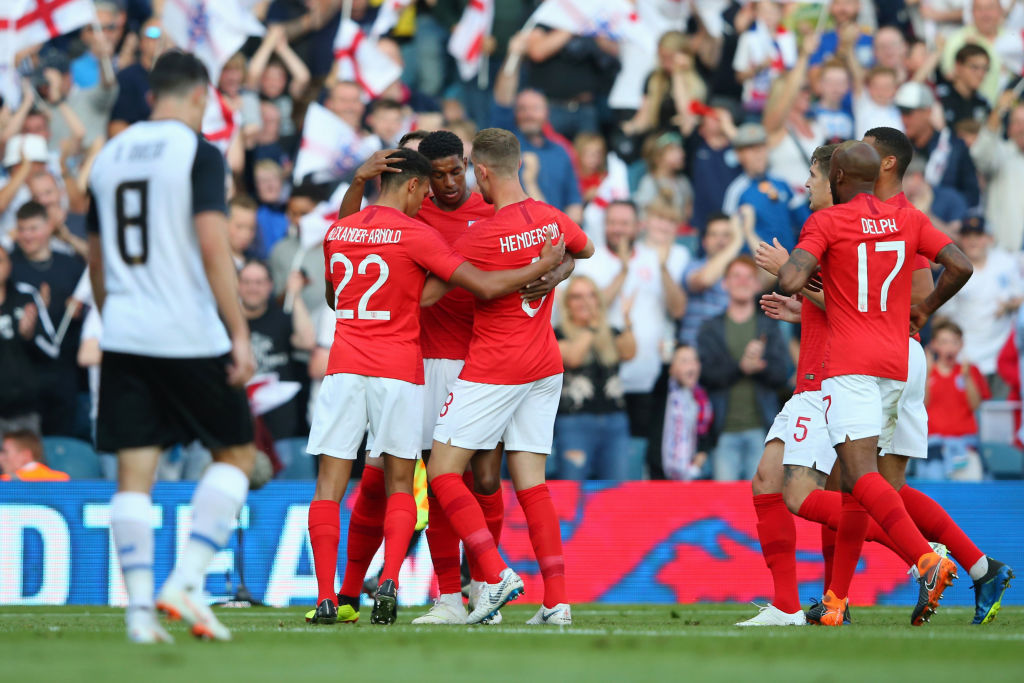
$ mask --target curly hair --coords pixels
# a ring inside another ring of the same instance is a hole
[[[462,141],[455,133],[445,130],[432,131],[420,142],[419,151],[431,161],[452,156],[456,156],[461,159],[464,155],[464,147]]]

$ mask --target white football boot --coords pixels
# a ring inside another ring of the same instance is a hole
[[[230,631],[215,617],[208,604],[208,598],[201,590],[184,588],[168,582],[161,591],[156,602],[157,608],[172,620],[183,620],[190,624],[192,634],[201,639],[228,641],[232,639]]]
[[[759,613],[750,619],[734,624],[737,626],[745,627],[752,626],[801,626],[807,624],[805,613],[801,610],[791,614],[783,612],[773,605],[769,604],[764,606],[756,605],[759,609]]]
[[[569,604],[563,603],[559,603],[553,608],[547,608],[542,605],[534,616],[525,623],[531,625],[572,626],[571,608]]]
[[[128,641],[139,644],[173,643],[174,639],[160,624],[155,612],[152,608],[131,608],[127,610],[125,619]]]
[[[428,612],[412,621],[413,625],[459,625],[466,624],[468,613],[463,605],[461,593],[442,594],[436,599]]]
[[[487,583],[483,586],[474,609],[469,615],[467,624],[476,624],[494,616],[506,603],[519,597],[524,593],[524,585],[522,579],[511,568],[507,568],[501,572],[501,580],[496,584]]]

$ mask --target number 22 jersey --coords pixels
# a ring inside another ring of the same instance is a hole
[[[561,373],[564,367],[551,324],[552,296],[528,305],[517,292],[490,301],[477,300],[474,316],[473,334],[460,378],[470,382],[505,385],[523,384]],[[560,234],[566,241],[566,250],[571,253],[581,251],[587,245],[587,237],[579,226],[558,209],[532,199],[527,199],[501,208],[492,218],[479,221],[456,242],[455,248],[479,269],[490,271],[524,267],[538,259],[548,233],[556,241]]]
[[[334,340],[330,351],[327,374],[348,373],[374,377],[386,377],[422,385],[424,381],[423,364],[420,342],[420,301],[427,270],[447,282],[465,259],[458,255],[433,228],[390,207],[372,206],[335,222],[328,231],[323,244],[326,270],[325,277],[334,291],[336,323]]]

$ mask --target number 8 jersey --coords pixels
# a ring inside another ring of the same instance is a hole
[[[415,384],[424,384],[423,362],[420,343],[420,301],[427,270],[446,282],[465,260],[452,249],[434,228],[393,208],[375,205],[335,222],[328,231],[324,239],[325,278],[332,288],[337,322],[326,374],[345,373],[397,379]]]
[[[934,228],[923,214],[915,209],[903,209],[886,204],[873,195],[862,192],[850,201],[814,213],[805,223],[797,247],[816,256],[821,264],[829,334],[823,378],[845,375],[861,375],[905,381],[908,373],[908,353],[909,319],[912,273],[916,266],[914,256],[920,254],[933,261],[951,239]]]
[[[91,170],[88,187],[92,199],[86,226],[91,233],[98,233],[102,247],[106,299],[102,313],[103,329],[101,347],[108,351],[168,358],[216,357],[229,352],[232,344],[221,321],[204,269],[193,217],[207,211],[225,212],[225,165],[221,153],[185,124],[172,120],[138,122],[105,144]]]

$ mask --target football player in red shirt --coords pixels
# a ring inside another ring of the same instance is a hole
[[[860,142],[847,142],[839,146],[832,158],[830,178],[835,206],[810,216],[797,247],[779,271],[779,287],[785,295],[800,291],[822,263],[829,333],[822,390],[828,429],[842,466],[844,498],[837,534],[837,558],[843,543],[862,544],[870,514],[908,556],[917,557],[916,567],[921,588],[910,622],[919,626],[937,609],[940,596],[956,575],[953,563],[935,553],[910,519],[897,492],[877,471],[877,448],[889,448],[895,423],[897,403],[907,376],[906,320],[910,317],[912,332],[916,332],[936,309],[961,288],[973,272],[969,262],[955,246],[918,214],[886,205],[873,195],[881,161],[872,147]],[[907,266],[907,254],[920,253],[946,267],[936,287],[924,301],[910,306],[912,266]],[[848,599],[826,592],[824,624],[842,619]]]
[[[428,471],[429,481],[451,524],[467,548],[474,552],[487,580],[467,623],[477,623],[493,616],[508,601],[523,593],[522,579],[501,559],[477,501],[471,496],[460,475],[474,453],[503,441],[508,453],[509,470],[530,530],[531,539],[544,582],[544,603],[528,624],[571,624],[571,613],[566,595],[564,565],[558,519],[544,481],[545,459],[551,448],[554,420],[560,395],[563,366],[551,324],[551,298],[545,297],[533,303],[516,294],[492,301],[476,301],[473,332],[464,367],[440,411]],[[519,142],[510,131],[492,128],[481,131],[473,141],[473,166],[481,193],[497,208],[494,218],[477,223],[455,245],[472,263],[486,270],[521,266],[536,258],[538,242],[546,236],[562,235],[567,251],[581,259],[593,255],[593,244],[576,224],[559,210],[528,198],[518,177],[521,160]]]
[[[398,149],[390,157],[390,165],[399,169],[383,178],[379,203],[334,223],[324,238],[326,297],[338,320],[326,376],[315,406],[307,451],[321,457],[315,493],[309,512],[309,529],[318,586],[318,605],[313,620],[317,624],[337,621],[334,587],[339,535],[339,504],[346,490],[356,452],[367,424],[374,441],[370,456],[382,456],[388,497],[384,519],[385,563],[371,618],[372,623],[393,624],[397,611],[397,578],[415,525],[416,509],[412,494],[413,473],[420,450],[420,433],[407,427],[423,423],[423,366],[419,340],[420,306],[427,272],[486,299],[504,296],[533,281],[562,261],[563,245],[544,244],[538,261],[516,270],[481,271],[457,254],[432,228],[414,218],[429,188],[430,163],[419,152]]]
[[[982,553],[939,504],[924,493],[908,485],[905,474],[909,458],[927,458],[927,414],[924,408],[926,373],[924,353],[918,341],[911,339],[911,354],[917,355],[917,363],[912,365],[907,388],[900,400],[899,417],[891,451],[882,453],[878,459],[878,470],[899,493],[910,516],[923,534],[931,540],[944,544],[959,564],[967,570],[974,583],[976,598],[975,624],[989,623],[999,612],[1002,596],[1014,575],[1010,567]],[[903,176],[913,157],[913,145],[904,133],[894,128],[880,127],[866,131],[863,141],[873,147],[881,158],[880,174],[874,188],[876,196],[891,205],[916,211],[903,192]],[[915,270],[913,303],[917,303],[919,290],[922,298],[933,288],[930,270]],[[910,434],[902,432],[908,424],[910,428]]]

